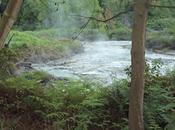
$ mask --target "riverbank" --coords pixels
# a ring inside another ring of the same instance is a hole
[[[146,43],[145,45],[147,49],[156,51],[160,51],[164,52],[169,51],[175,51],[175,32],[174,25],[173,25],[166,27],[166,26],[162,29],[161,27],[160,30],[155,30],[148,26],[147,32]],[[114,29],[109,31],[107,34],[109,38],[109,39],[114,40],[124,40],[131,41],[132,29],[123,25],[119,25],[121,26],[116,27],[114,31]],[[153,26],[152,24],[151,26]]]
[[[60,39],[57,34],[56,31],[57,30],[50,29],[50,30],[30,31],[12,31],[9,37],[9,40],[12,36],[12,38],[10,42],[10,48],[19,54],[21,59],[22,60],[26,62],[39,63],[45,63],[51,60],[54,60],[62,58],[66,58],[74,55],[81,52],[83,49],[81,43],[78,41],[67,39]]]
[[[9,37],[6,42],[6,48],[2,49],[0,52],[0,79],[5,79],[12,76],[18,76],[27,71],[33,71],[34,69],[31,65],[35,63],[41,64],[42,63],[46,63],[50,61],[64,58],[68,58],[78,53],[81,53],[83,50],[82,44],[79,41],[66,39],[59,39],[57,33],[52,29],[48,30],[34,31],[11,31]]]
[[[98,82],[106,85],[107,84],[111,84],[113,80],[126,78],[126,74],[124,70],[129,66],[131,65],[131,55],[130,57],[131,42],[129,41],[97,41],[93,42],[87,42],[83,45],[84,49],[84,52],[76,55],[70,58],[66,59],[62,62],[56,61],[52,61],[47,64],[36,64],[32,66],[36,69],[44,71],[54,76],[69,79],[87,79],[92,82]],[[167,55],[163,53],[156,53],[152,51],[146,50],[145,55],[146,53],[146,58],[149,63],[155,62],[162,63],[163,67],[160,71],[164,73],[168,70],[169,70],[173,69],[175,61],[175,57],[172,55]]]
[[[128,94],[130,82],[126,79],[115,81],[111,84],[107,86],[103,86],[102,84],[85,81],[79,81],[81,80],[74,81],[66,79],[62,79],[56,78],[43,72],[29,71],[17,76],[4,77],[5,74],[0,74],[1,78],[3,77],[0,81],[0,128],[5,129],[12,129],[17,130],[22,129],[29,130],[33,129],[34,130],[43,129],[48,130],[52,129],[53,130],[96,130],[107,129],[111,130],[118,129],[128,129]],[[145,118],[145,128],[149,130],[156,129],[168,129],[170,130],[174,128],[172,125],[174,120],[174,116],[170,117],[174,114],[174,93],[175,89],[174,87],[175,71],[170,72],[165,75],[161,75],[159,68],[159,64],[155,64],[155,65],[147,67],[148,68],[145,73],[145,104],[144,108]],[[116,70],[118,68],[113,68],[114,66],[118,67],[117,63],[121,63],[120,67],[127,63],[121,61],[126,58],[120,56],[128,56],[131,51],[122,51],[123,47],[129,50],[126,46],[129,43],[119,43],[123,46],[115,46],[120,44],[104,42],[98,42],[95,44],[88,44],[90,48],[85,48],[85,52],[89,54],[83,53],[81,54],[86,56],[86,58],[80,56],[80,61],[85,63],[87,66],[87,61],[90,62],[89,66],[93,68],[94,62],[102,63],[102,61],[106,61],[105,67],[109,67],[108,69],[102,68],[100,69],[103,65],[96,66],[96,70],[102,77],[101,73],[105,71],[109,73],[106,78],[110,75],[109,68]],[[13,62],[13,52],[5,50],[6,54],[1,56],[0,60],[5,59],[0,64],[9,61],[10,58]],[[11,46],[16,53],[19,48],[14,45],[22,45],[23,48],[23,41],[22,44],[18,44],[12,43]],[[113,64],[110,66],[111,62],[106,59],[114,59]],[[82,63],[82,68],[78,68],[78,69],[87,68]],[[93,60],[93,56],[97,56],[95,61]],[[77,68],[79,63],[73,65]],[[49,43],[44,43],[48,46],[52,44]],[[126,72],[130,75],[129,68]],[[91,72],[90,74],[93,74],[92,68],[90,68]],[[120,53],[124,55],[116,54],[116,53],[122,52]],[[9,54],[7,58],[5,57],[7,53]],[[97,49],[93,45],[97,45]],[[118,60],[122,62],[115,62]],[[115,49],[112,52],[111,49]],[[91,78],[95,78],[91,76]]]
[[[146,48],[147,47],[149,49],[155,50],[159,50],[159,51],[161,50],[167,52],[165,51],[170,51],[175,50],[175,37],[174,35],[175,33],[171,33],[167,31],[150,31],[146,34],[148,35],[147,40]]]

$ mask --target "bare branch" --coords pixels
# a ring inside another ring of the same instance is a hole
[[[152,4],[149,6],[153,7],[164,8],[168,8],[175,9],[175,6],[163,5],[154,5]]]
[[[99,19],[95,17],[89,16],[91,17],[79,15],[70,15],[73,16],[85,18],[92,20],[94,20],[98,22],[104,22],[104,23],[109,21],[120,16],[129,12],[130,11],[132,11],[132,9],[130,9],[120,12],[117,14],[109,18],[104,20],[100,19]]]
[[[84,30],[87,26],[89,23],[91,19],[87,19],[89,20],[80,28],[80,30],[77,35],[72,37],[73,40],[76,40]]]
[[[104,20],[96,18],[97,17],[89,16],[75,15],[70,15],[73,16],[80,17],[88,19],[88,20],[80,29],[80,30],[77,35],[72,37],[73,40],[77,39],[87,26],[91,20],[94,20],[98,22],[102,22],[105,23],[111,20],[120,16],[120,15],[128,13],[130,11],[132,11],[132,8],[130,8],[126,10],[118,13],[118,14],[115,15],[110,18]]]

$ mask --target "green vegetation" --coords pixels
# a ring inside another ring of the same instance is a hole
[[[1,101],[0,99],[1,124],[0,128],[23,129],[25,126],[25,129],[53,129],[57,130],[61,129],[68,130],[98,130],[107,129],[112,130],[116,129],[123,130],[127,130],[128,117],[128,92],[130,83],[126,80],[118,81],[107,87],[103,87],[97,84],[94,84],[83,81],[78,81],[58,80],[43,72],[30,72],[22,75],[23,76],[9,78],[0,82],[0,93]],[[155,63],[152,67],[148,65],[145,73],[146,77],[145,104],[145,124],[146,130],[162,130],[164,129],[173,130],[174,126],[173,125],[174,118],[173,113],[175,106],[174,102],[175,98],[174,95],[175,87],[175,72],[170,72],[163,76],[159,73],[160,64]],[[130,74],[129,69],[126,73]],[[47,78],[48,82],[44,82]]]
[[[44,1],[40,0],[28,0],[24,2],[23,7],[15,27],[16,30],[36,30],[40,29],[53,27],[58,29],[60,33],[51,33],[49,35],[53,34],[54,37],[56,34],[60,37],[65,37],[70,38],[76,36],[76,32],[78,33],[80,29],[88,20],[88,19],[81,17],[76,16],[78,15],[87,16],[91,16],[95,17],[99,19],[103,19],[108,18],[116,14],[121,11],[128,9],[132,1],[130,0],[117,1],[111,0],[106,1],[102,0],[85,0],[80,2],[80,0],[70,1],[66,0],[63,2],[59,0],[55,0],[51,2],[48,0]],[[146,48],[157,50],[168,49],[174,50],[174,30],[172,34],[172,31],[175,27],[174,23],[175,21],[174,9],[151,8],[149,12],[148,22],[147,26],[148,34],[147,39],[147,43]],[[91,20],[79,38],[83,37],[83,40],[95,40],[103,37],[106,35],[112,40],[131,40],[131,29],[133,21],[132,20],[132,12],[123,15],[106,23],[98,22],[94,20]],[[165,0],[156,1],[156,4],[165,5],[169,5],[174,4],[174,0],[170,0],[166,1]],[[5,8],[5,4],[7,0],[2,1],[3,8]],[[83,8],[85,10],[79,10]],[[106,37],[102,39],[107,39]]]
[[[147,47],[151,49],[155,49],[162,50],[162,49],[173,50],[175,49],[175,28],[174,24],[171,23],[172,21],[170,18],[168,23],[168,21],[165,23],[163,23],[167,25],[167,27],[165,27],[161,30],[157,31],[153,30],[155,31],[148,31],[147,46]],[[171,25],[168,25],[169,24]]]
[[[12,72],[13,74],[13,70],[15,70],[16,66],[15,68],[14,62],[15,64],[18,60],[19,55],[14,51],[13,50],[4,48],[5,49],[0,50],[0,73],[1,77],[0,75],[0,80],[3,80],[7,78],[12,75],[13,75]]]
[[[83,30],[83,25],[89,20],[73,15],[91,16],[100,19],[108,18],[128,8],[131,0],[120,2],[116,0],[65,0],[65,3],[59,0],[52,1],[48,0],[25,0],[20,16],[15,25],[14,29],[10,34],[6,42],[10,44],[10,48],[5,48],[0,51],[0,129],[24,130],[40,130],[44,129],[61,130],[128,130],[128,106],[130,81],[126,80],[117,81],[110,85],[105,87],[97,83],[90,83],[86,81],[81,81],[59,80],[43,72],[30,71],[17,76],[13,73],[17,68],[15,65],[18,61],[43,62],[71,56],[82,51],[82,47],[79,41],[69,40]],[[152,65],[146,64],[145,81],[145,93],[144,110],[145,126],[146,130],[174,130],[175,126],[175,71],[169,72],[165,75],[161,75],[159,69],[161,65],[156,62]],[[149,17],[147,27],[147,42],[146,47],[155,50],[175,50],[175,17],[174,10],[166,9],[152,8],[149,13]],[[107,36],[111,40],[131,40],[132,12],[130,12],[106,23],[101,23],[94,20],[91,20],[79,37],[85,40],[95,40]],[[163,0],[159,0],[157,4],[165,5],[167,1]],[[131,71],[129,67],[126,72],[130,78]],[[168,0],[168,4],[174,4],[174,0]],[[7,0],[2,1],[4,8]]]
[[[69,56],[79,52],[83,49],[82,48],[80,42],[67,39],[62,39],[57,38],[57,34],[58,30],[50,29],[50,30],[30,31],[21,31],[23,32],[17,31],[12,31],[10,37],[9,35],[9,40],[13,34],[13,37],[11,41],[10,40],[11,49],[12,49],[16,52],[20,53],[21,57],[33,62],[46,62],[49,60],[51,60]]]
[[[148,32],[147,44],[146,45],[149,49],[158,50],[165,50],[163,51],[170,50],[174,50],[175,48],[175,39],[174,34],[170,34],[169,32],[165,31],[151,31],[153,32]]]
[[[127,27],[120,23],[121,24],[116,25],[116,29],[109,30],[108,34],[110,39],[115,40],[131,40],[131,28]]]

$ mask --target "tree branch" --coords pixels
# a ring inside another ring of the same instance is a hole
[[[132,9],[130,9],[120,12],[117,14],[109,18],[104,20],[96,18],[97,17],[94,17],[90,16],[92,17],[87,16],[77,15],[70,15],[73,16],[85,18],[92,20],[94,20],[98,22],[104,22],[104,23],[109,21],[120,16],[120,15],[128,13],[130,11],[132,11]]]
[[[88,19],[88,20],[80,29],[80,30],[77,35],[72,37],[73,40],[76,40],[84,30],[86,28],[90,21],[90,19]]]
[[[88,19],[88,20],[80,29],[79,33],[75,36],[72,37],[73,40],[77,39],[87,26],[91,20],[94,20],[98,22],[102,22],[105,23],[111,20],[120,16],[120,15],[128,13],[128,12],[133,10],[134,9],[130,8],[126,10],[118,13],[115,15],[109,18],[104,20],[96,18],[97,17],[89,16],[75,15],[70,15],[73,16],[80,17]]]
[[[150,4],[151,8],[152,7],[165,8],[170,8],[175,9],[175,6],[163,5],[156,5]]]

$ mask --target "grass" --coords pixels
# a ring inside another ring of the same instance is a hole
[[[59,30],[53,29],[49,29],[51,30],[30,31],[22,31],[24,32],[16,31],[12,31],[9,37],[9,40],[12,35],[13,35],[13,37],[10,43],[12,50],[13,48],[16,52],[20,52],[20,53],[22,56],[23,57],[30,60],[34,62],[40,61],[50,60],[68,56],[72,55],[81,51],[82,49],[80,42],[67,39],[64,39],[60,40],[57,35],[58,31]]]
[[[27,54],[25,53],[23,57],[31,57],[30,54],[35,55],[41,55],[40,60],[44,61],[48,59],[53,59],[60,58],[66,56],[68,56],[74,53],[80,52],[82,48],[79,42],[66,39],[59,40],[59,36],[61,35],[63,37],[68,35],[70,38],[70,32],[78,32],[74,29],[72,29],[68,31],[60,29],[44,29],[46,30],[32,31],[26,31],[22,32],[18,31],[12,31],[10,35],[14,34],[14,36],[11,42],[11,47],[21,53],[20,49],[25,50],[21,52],[27,52]],[[146,47],[150,49],[150,48],[156,50],[174,50],[175,48],[175,36],[174,38],[175,31],[175,27],[173,23],[174,19],[163,18],[159,20],[148,20],[147,33],[147,40]],[[115,40],[131,40],[131,28],[127,27],[120,23],[118,23],[115,30],[111,30],[107,32],[106,32],[110,39]],[[107,39],[104,34],[104,32],[100,34],[97,30],[90,30],[86,29],[81,35],[85,38],[89,40],[94,40],[102,38]],[[36,60],[38,58],[33,58],[32,61]],[[50,54],[48,55],[46,57],[46,54]]]

